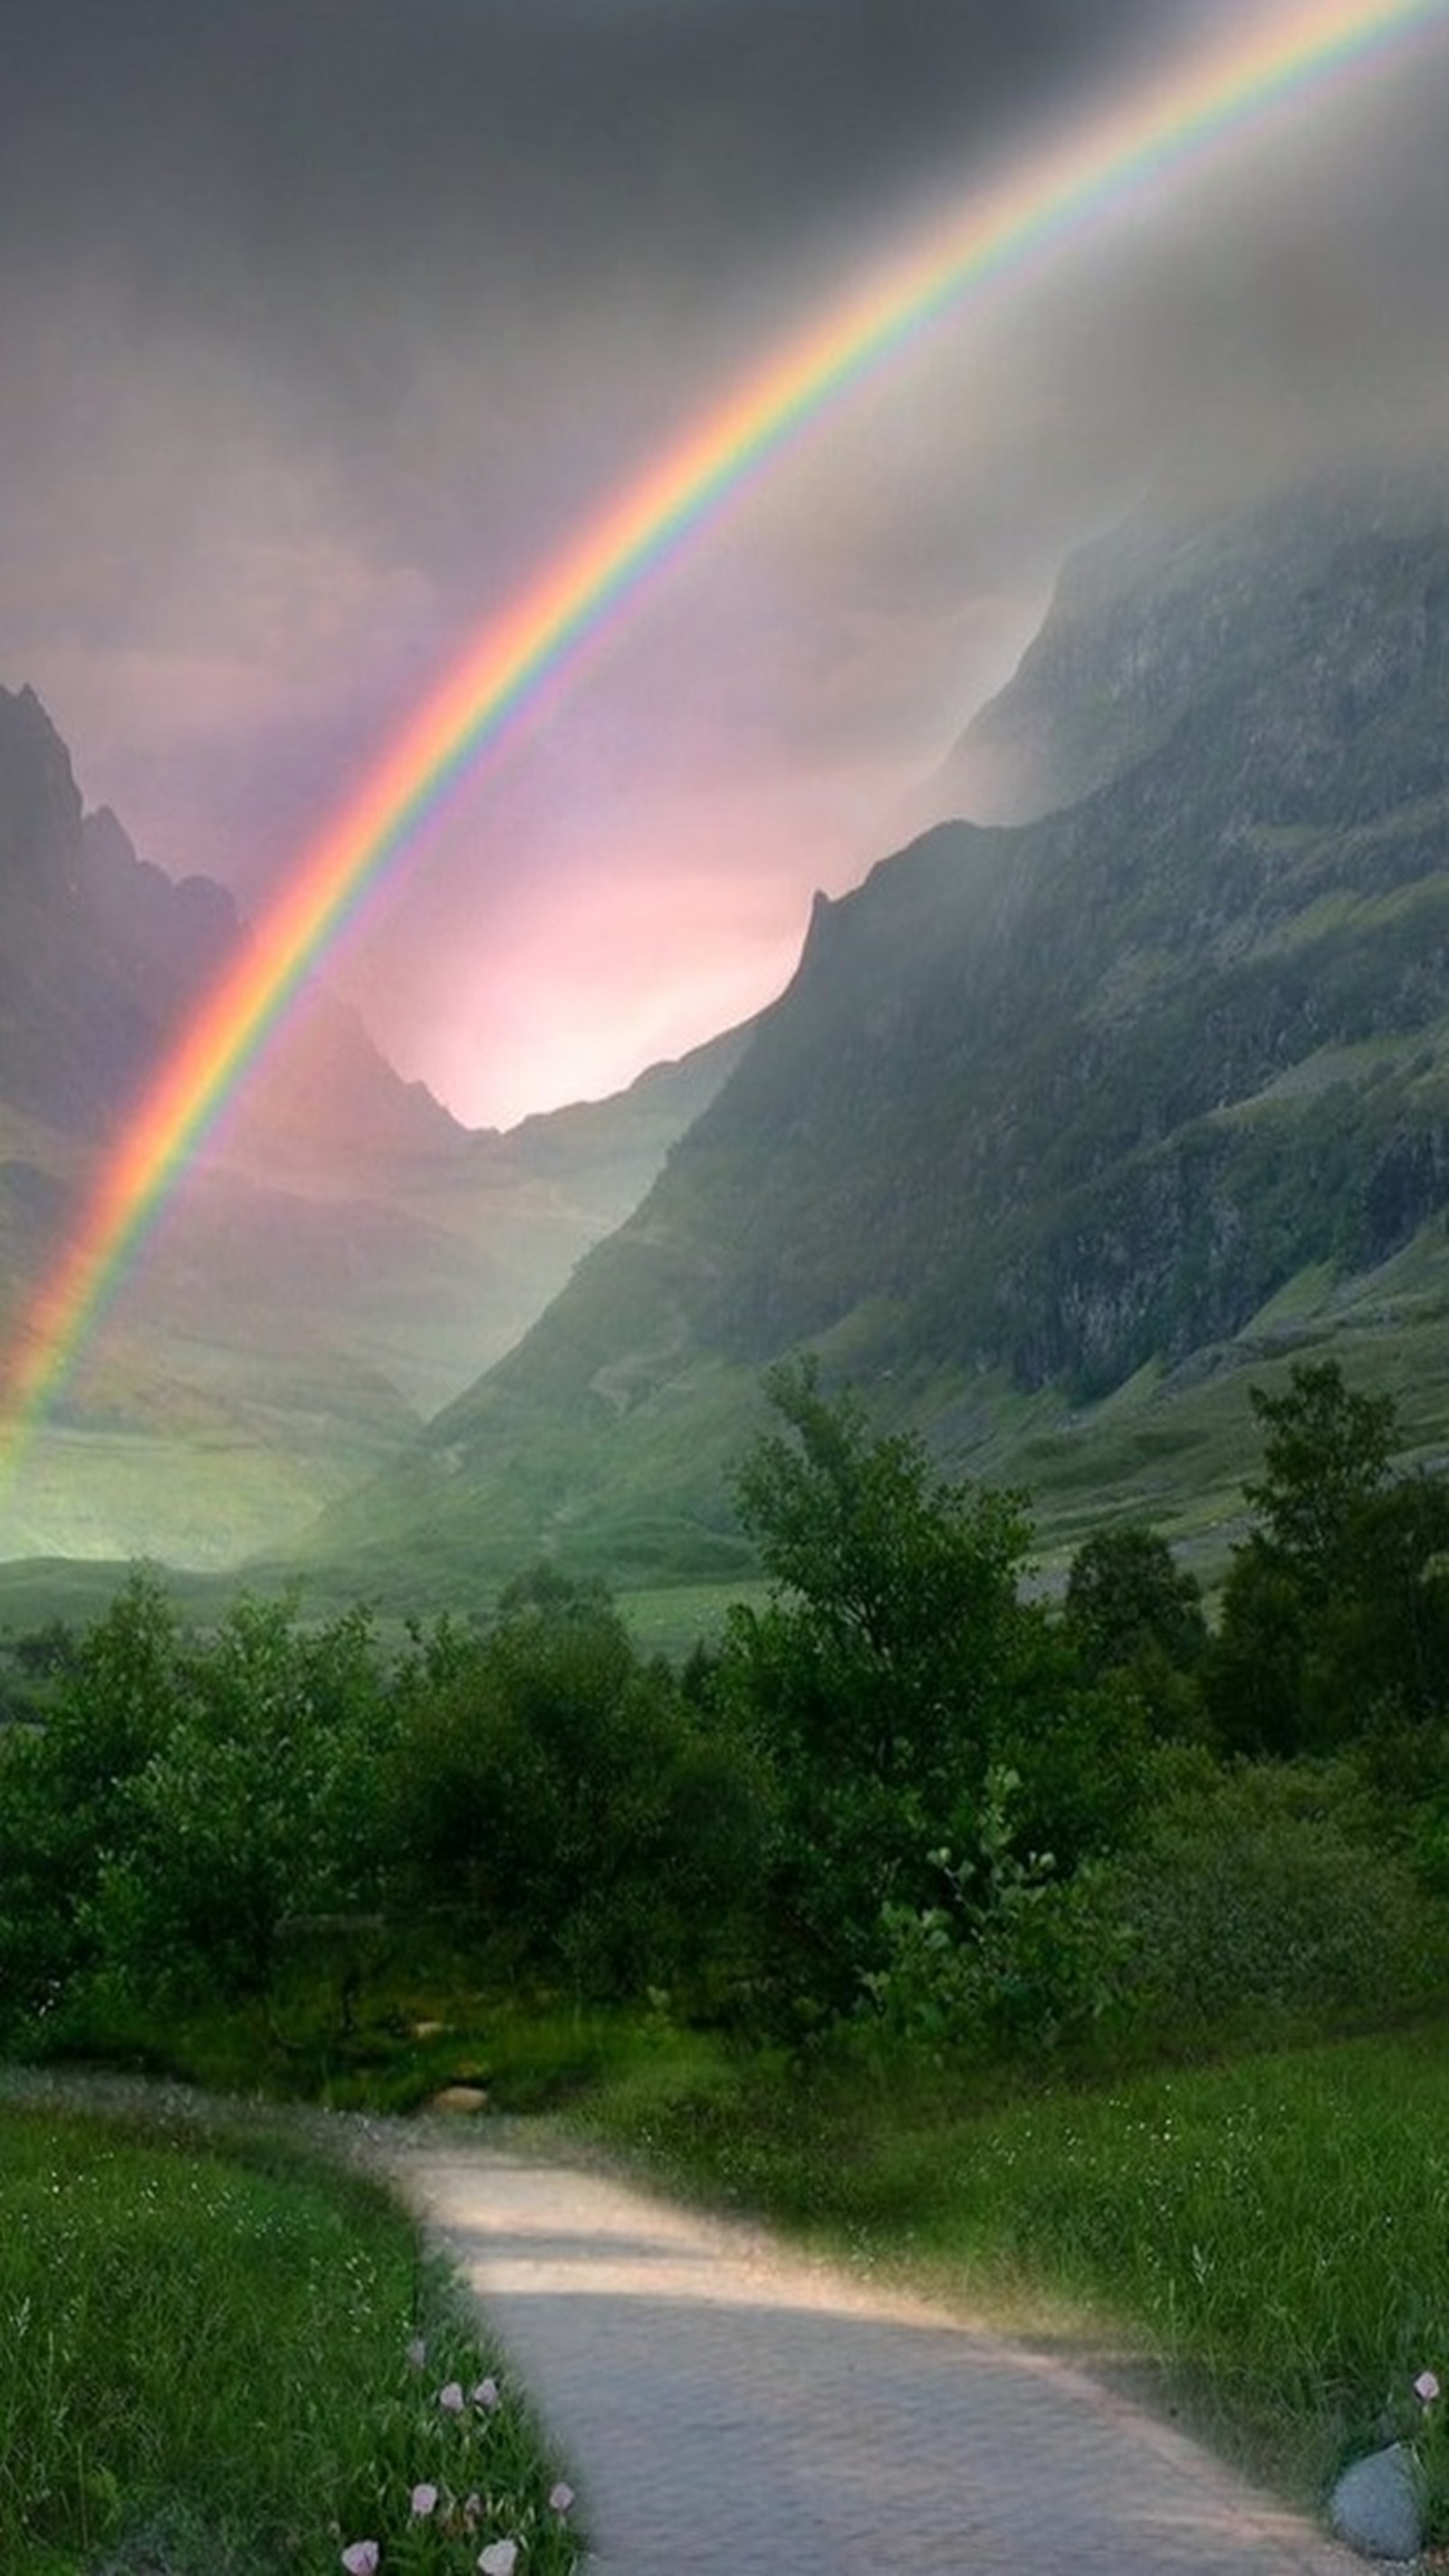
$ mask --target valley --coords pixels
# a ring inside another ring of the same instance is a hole
[[[160,1562],[406,1613],[473,1604],[536,1558],[607,1580],[658,1633],[751,1576],[730,1498],[731,1461],[763,1417],[762,1372],[802,1346],[948,1467],[1031,1495],[1046,1581],[1094,1522],[1147,1512],[1211,1585],[1226,1564],[1252,1432],[1247,1389],[1322,1351],[1397,1401],[1414,1462],[1436,1463],[1449,1445],[1449,610],[1449,507],[1433,483],[1381,477],[1289,493],[1245,515],[1188,519],[1148,509],[1073,560],[1015,680],[969,727],[934,792],[964,795],[988,769],[1000,822],[942,822],[813,915],[791,985],[759,1018],[608,1100],[473,1134],[388,1068],[353,1015],[323,993],[296,1014],[162,1210],[49,1411],[5,1500],[2,1543],[20,1586],[24,1559]],[[0,1051],[0,1209],[10,1312],[42,1270],[105,1151],[109,1099],[139,1080],[238,927],[218,889],[167,886],[108,816],[88,816],[45,714],[26,696],[5,702],[12,991]],[[57,1022],[53,998],[67,977],[89,1003]]]

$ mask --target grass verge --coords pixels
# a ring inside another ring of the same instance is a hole
[[[480,2345],[441,2271],[424,2259],[414,2224],[381,2186],[275,2127],[200,2106],[181,2094],[115,2093],[101,2109],[13,2079],[0,2094],[0,2564],[10,2576],[335,2576],[340,2565],[390,2576],[461,2576],[483,2564],[506,2576],[511,2542],[530,2576],[573,2576],[579,2547],[554,2468],[499,2358]]]
[[[1343,2460],[1398,2435],[1421,2442],[1431,2480],[1433,2534],[1449,2537],[1449,2460],[1412,2387],[1427,2368],[1449,2389],[1449,2055],[1445,2026],[1253,2056],[1228,2065],[1150,2074],[972,2107],[940,2079],[900,2069],[798,2082],[782,2067],[716,2065],[708,2077],[674,2089],[665,2068],[600,2094],[581,2118],[587,2135],[697,2197],[773,2219],[872,2266],[997,2317],[1125,2356],[1138,2383],[1283,2492],[1316,2504]]]

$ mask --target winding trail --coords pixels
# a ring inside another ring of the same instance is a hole
[[[1253,2488],[1175,2429],[1060,2359],[1015,2347],[928,2304],[889,2293],[786,2249],[766,2234],[666,2204],[598,2173],[542,2160],[505,2139],[460,2134],[454,2122],[392,2130],[384,2151],[391,2172],[470,2283],[575,2476],[594,2545],[592,2576],[1273,2576],[1346,2576],[1364,2563]]]

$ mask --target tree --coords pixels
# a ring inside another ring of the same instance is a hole
[[[452,1908],[504,1961],[601,1999],[639,1995],[648,1984],[710,1990],[739,1964],[754,1927],[759,1869],[758,1766],[748,1752],[689,1710],[666,1664],[641,1656],[605,1587],[544,1568],[507,1587],[490,1630],[418,1669],[396,1768],[396,1813],[420,1899]]]
[[[1386,1484],[1396,1431],[1396,1410],[1392,1397],[1368,1395],[1347,1387],[1337,1360],[1295,1363],[1287,1390],[1275,1396],[1260,1388],[1250,1388],[1250,1404],[1264,1432],[1264,1478],[1244,1486],[1245,1498],[1258,1517],[1260,1541],[1289,1568],[1305,1594],[1325,1599],[1342,1569],[1344,1553],[1362,1509]]]
[[[355,1612],[313,1633],[300,1628],[294,1606],[240,1601],[208,1637],[186,1633],[154,1577],[137,1573],[61,1669],[44,1726],[18,1731],[0,1763],[0,1966],[7,2019],[18,2023],[92,1990],[96,1980],[146,1999],[182,1990],[258,1995],[272,1983],[288,1918],[376,1906],[386,1877],[387,1847],[379,1795],[391,1708],[368,1620]]]
[[[1166,1541],[1146,1523],[1130,1522],[1092,1533],[1072,1557],[1063,1607],[1063,1630],[1087,1677],[1098,1682],[1116,1676],[1136,1693],[1156,1735],[1172,1737],[1194,1734],[1202,1721],[1197,1681],[1209,1637],[1197,1578],[1177,1565]]]
[[[1234,1551],[1232,1566],[1223,1589],[1219,1625],[1204,1667],[1204,1693],[1213,1735],[1222,1750],[1254,1759],[1292,1755],[1311,1748],[1305,1677],[1313,1630],[1310,1608],[1292,1566],[1255,1536]]]
[[[1019,1499],[943,1479],[913,1437],[874,1434],[853,1394],[824,1395],[815,1363],[801,1359],[771,1371],[765,1388],[785,1427],[758,1437],[736,1474],[736,1504],[772,1587],[767,1607],[733,1609],[714,1689],[759,1744],[778,1784],[771,1890],[771,1944],[781,1998],[831,2011],[849,2007],[878,1956],[884,1907],[935,1903],[943,1881],[932,1852],[972,1848],[988,1770],[998,1751],[1014,1760],[1022,1713],[1016,1686],[1037,1673],[1044,1623],[1018,1599],[1030,1528]]]
[[[97,1951],[108,1971],[145,1994],[188,1988],[250,1997],[267,1994],[277,1973],[289,1921],[377,1908],[386,1876],[386,1843],[380,1796],[391,1713],[370,1623],[363,1612],[345,1614],[314,1633],[298,1626],[295,1606],[244,1599],[233,1606],[211,1638],[174,1640],[174,1695],[168,1721],[121,1797],[91,1907]]]
[[[136,1780],[167,1736],[181,1706],[176,1613],[153,1573],[138,1568],[104,1614],[54,1667],[43,1725],[8,1730],[0,1770],[0,2022],[13,2029],[49,2013],[95,1962],[94,1898],[107,1856],[125,1842],[128,1803]]]
[[[1325,1749],[1394,1723],[1415,1726],[1443,1709],[1449,1692],[1449,1589],[1442,1576],[1449,1539],[1449,1485],[1428,1475],[1390,1479],[1397,1416],[1392,1399],[1350,1390],[1336,1361],[1295,1364],[1286,1391],[1250,1390],[1254,1412],[1265,1429],[1263,1478],[1244,1487],[1258,1523],[1235,1553],[1205,1680],[1218,1739],[1231,1751],[1282,1756]]]
[[[973,1712],[981,1712],[1012,1653],[1018,1629],[1017,1579],[1029,1545],[1030,1525],[1019,1497],[952,1483],[936,1475],[918,1440],[902,1435],[873,1436],[858,1398],[823,1396],[815,1363],[800,1359],[769,1372],[765,1390],[793,1436],[769,1432],[757,1440],[736,1473],[738,1514],[773,1585],[775,1642],[795,1649],[800,1690],[786,1694],[778,1715],[809,1755],[888,1790],[957,1776]],[[746,1612],[737,1619],[736,1650],[767,1644],[766,1623]]]
[[[1399,1739],[1399,1765],[1422,1770],[1426,1756],[1442,1776],[1445,1758],[1439,1730],[1430,1724],[1449,1706],[1449,1484],[1441,1477],[1414,1473],[1364,1499],[1352,1517],[1350,1563],[1322,1612],[1309,1665],[1308,1691],[1334,1741],[1373,1730]],[[1406,1730],[1420,1739],[1411,1756],[1402,1738]]]

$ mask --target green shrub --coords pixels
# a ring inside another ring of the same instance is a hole
[[[1449,1914],[1427,1902],[1408,1861],[1372,1834],[1357,1777],[1346,1765],[1259,1763],[1217,1773],[1205,1761],[1179,1764],[1176,1785],[1152,1812],[1136,1848],[1107,1865],[1103,1894],[1135,1945],[1135,1989],[1144,2021],[1165,2036],[1194,2038],[1282,2021],[1403,2008],[1441,1988],[1449,1963]]]
[[[892,2041],[984,2057],[1040,2052],[1099,2021],[1122,1998],[1130,1945],[1102,1906],[1100,1869],[1088,1863],[1070,1877],[1059,1877],[1050,1855],[1021,1855],[1014,1813],[1021,1785],[1016,1774],[995,1766],[988,1776],[973,1854],[956,1862],[945,1850],[931,1855],[951,1901],[926,1908],[891,1903],[882,1912],[878,1966],[862,1977],[869,2010]]]
[[[709,1995],[744,1962],[750,1950],[761,1861],[760,1765],[717,1724],[699,1719],[663,1662],[642,1658],[602,1587],[570,1584],[545,1572],[511,1587],[488,1634],[432,1655],[413,1677],[389,1795],[397,1840],[420,1904],[448,1906],[495,1962],[506,1961],[593,2001],[636,1998],[655,1985]]]

